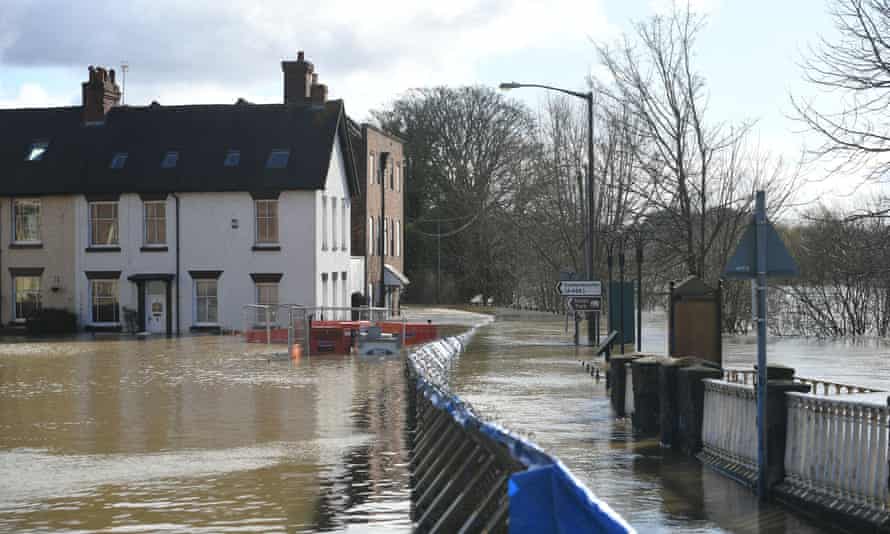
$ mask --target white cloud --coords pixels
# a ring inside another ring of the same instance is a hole
[[[163,103],[181,103],[187,95],[194,102],[228,102],[240,96],[256,101],[281,96],[279,60],[294,57],[298,48],[306,51],[333,97],[344,97],[350,110],[361,112],[386,101],[405,89],[426,85],[472,83],[479,79],[478,65],[529,50],[552,50],[554,57],[591,50],[588,37],[603,38],[617,33],[607,22],[599,0],[472,0],[427,1],[383,0],[371,3],[352,0],[313,2],[286,0],[236,0],[222,3],[215,0],[134,0],[124,3],[114,0],[97,0],[86,6],[67,0],[12,0],[0,23],[0,65],[20,67],[59,67],[84,70],[89,63],[111,67],[126,59],[130,65],[127,90],[129,104],[145,104],[156,98]]]
[[[34,83],[23,83],[15,90],[8,93],[0,86],[0,108],[33,108],[59,106],[63,106],[69,104],[65,99],[57,96],[51,96],[41,85]]]

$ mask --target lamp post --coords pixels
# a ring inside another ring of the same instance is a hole
[[[586,179],[587,199],[587,214],[585,238],[585,267],[587,280],[592,280],[594,276],[594,258],[597,242],[597,237],[594,231],[594,220],[596,212],[596,197],[594,191],[594,182],[593,117],[593,91],[585,92],[580,92],[539,84],[528,84],[513,82],[506,82],[499,85],[500,90],[516,89],[525,87],[545,89],[558,92],[583,99],[587,102],[588,112],[588,166]],[[594,327],[593,312],[588,312],[588,344],[594,344],[597,333]]]

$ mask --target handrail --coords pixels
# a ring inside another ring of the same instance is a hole
[[[792,380],[796,383],[811,385],[813,394],[818,394],[827,396],[832,395],[854,394],[861,393],[874,393],[883,391],[877,389],[817,378],[803,377],[794,376]],[[739,384],[752,385],[756,385],[756,370],[750,369],[726,368],[724,371],[724,378],[727,382]],[[820,387],[823,390],[819,392]]]

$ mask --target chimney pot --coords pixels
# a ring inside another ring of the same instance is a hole
[[[116,83],[114,70],[108,71],[103,68],[90,65],[88,69],[88,81],[82,83],[82,118],[85,123],[102,123],[112,107],[119,105],[121,100],[121,91]]]
[[[304,51],[300,50],[297,55],[297,61],[304,61]]]
[[[297,61],[282,61],[282,68],[284,80],[284,104],[305,104],[311,101],[312,97],[312,89],[314,66],[311,62],[305,61],[305,56],[302,50],[298,52]]]

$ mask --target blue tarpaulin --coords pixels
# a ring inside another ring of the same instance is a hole
[[[509,529],[511,533],[533,533],[537,534],[586,532],[597,533],[618,533],[635,532],[632,528],[604,502],[597,498],[565,468],[559,460],[547,454],[536,445],[494,424],[484,421],[454,394],[426,380],[416,358],[420,357],[423,351],[418,349],[409,359],[418,371],[417,387],[437,408],[446,412],[463,428],[474,427],[490,439],[504,445],[509,451],[511,456],[525,466],[526,470],[512,474],[508,484],[509,508]],[[454,356],[462,350],[462,343],[448,343],[452,338],[428,344],[435,346]]]

